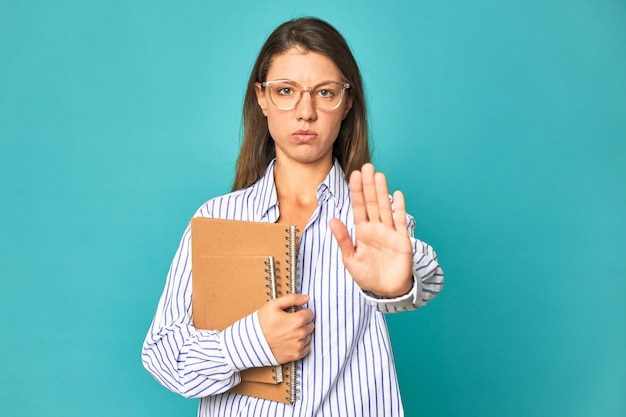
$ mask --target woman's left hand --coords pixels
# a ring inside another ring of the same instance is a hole
[[[394,210],[392,210],[385,174],[375,171],[372,164],[366,163],[360,171],[356,170],[351,174],[349,182],[356,230],[356,240],[354,245],[345,225],[339,219],[333,219],[328,223],[341,249],[344,264],[357,284],[364,290],[383,297],[394,298],[407,294],[411,290],[413,281],[412,272],[412,246],[408,235],[405,200],[402,192],[397,191],[393,193]]]

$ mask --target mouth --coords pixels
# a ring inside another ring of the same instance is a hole
[[[293,133],[293,137],[299,142],[303,143],[307,143],[313,141],[317,136],[318,135],[314,132],[309,130],[299,130]]]

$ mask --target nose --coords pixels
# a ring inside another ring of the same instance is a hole
[[[316,120],[316,111],[315,104],[313,98],[311,89],[306,89],[302,91],[300,99],[296,106],[296,115],[299,120]]]

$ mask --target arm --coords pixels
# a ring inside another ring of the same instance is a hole
[[[354,171],[350,178],[350,188],[355,224],[355,239],[353,243],[345,225],[337,219],[331,219],[330,227],[339,245],[345,266],[371,303],[376,303],[380,311],[387,312],[399,311],[421,307],[441,290],[443,282],[443,273],[437,262],[437,257],[431,247],[413,237],[415,224],[413,218],[407,215],[403,193],[396,191],[393,195],[394,208],[390,200],[386,179],[383,173],[375,173],[373,165],[365,164],[360,171]]]
[[[222,332],[196,329],[192,322],[191,299],[191,235],[189,226],[184,234],[169,271],[165,288],[159,302],[155,316],[142,348],[142,360],[146,369],[165,387],[186,397],[202,397],[224,392],[240,382],[239,371],[252,367],[278,365],[265,338],[256,312],[240,320]]]

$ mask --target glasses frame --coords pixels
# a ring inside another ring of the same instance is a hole
[[[311,87],[304,87],[295,81],[287,79],[278,79],[276,80],[270,80],[262,82],[261,86],[265,89],[273,84],[280,83],[289,83],[300,88],[300,96],[292,107],[281,107],[276,104],[272,98],[272,94],[268,92],[270,100],[275,107],[281,110],[291,110],[295,109],[302,99],[305,92],[309,93],[312,101],[316,110],[329,111],[336,110],[343,102],[345,91],[350,88],[350,84],[346,82],[332,81],[325,81]],[[318,109],[313,93],[317,87],[329,83],[341,85],[341,97],[337,104],[332,109]]]

